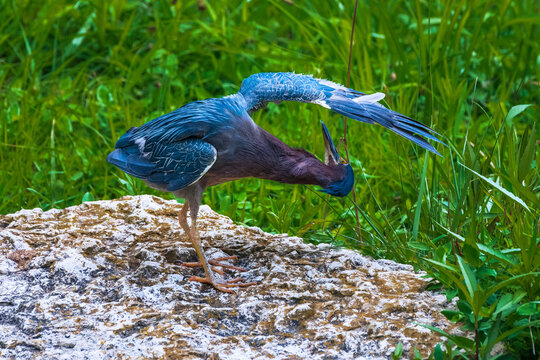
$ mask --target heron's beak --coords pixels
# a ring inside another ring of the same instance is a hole
[[[330,164],[339,164],[340,162],[340,157],[337,150],[336,149],[328,130],[324,123],[324,122],[321,121],[322,128],[325,145],[325,164],[329,165]]]

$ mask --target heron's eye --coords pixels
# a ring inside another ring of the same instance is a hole
[[[340,164],[347,164],[347,161],[343,158],[340,159]]]

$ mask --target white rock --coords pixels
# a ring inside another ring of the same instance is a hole
[[[212,256],[237,255],[241,259],[235,263],[250,270],[241,274],[248,281],[257,281],[258,285],[238,289],[236,294],[220,293],[208,285],[187,281],[193,275],[203,275],[201,268],[186,268],[178,264],[197,260],[195,253],[178,223],[177,214],[183,205],[147,195],[109,201],[90,202],[63,210],[24,210],[0,218],[7,225],[0,234],[0,357],[24,359],[43,358],[74,359],[101,358],[153,358],[287,359],[291,358],[328,359],[385,359],[400,340],[407,356],[415,345],[424,356],[441,338],[412,322],[436,324],[447,330],[453,328],[439,311],[448,305],[444,296],[423,290],[427,280],[412,271],[412,267],[385,260],[374,261],[351,250],[335,249],[326,244],[316,246],[303,243],[301,238],[267,234],[258,228],[245,228],[214,212],[207,206],[201,206],[198,223],[206,253]],[[35,256],[22,267],[5,257],[20,249],[33,249]],[[233,272],[226,271],[229,278],[239,276]]]

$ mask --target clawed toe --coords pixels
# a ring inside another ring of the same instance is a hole
[[[211,285],[218,290],[228,293],[235,293],[234,291],[228,288],[235,287],[245,287],[258,284],[255,282],[246,282],[244,278],[239,277],[229,280],[218,281],[212,278],[214,278],[211,273],[204,277],[194,276],[190,277],[189,281],[194,281]],[[249,271],[245,268],[222,263],[224,261],[233,260],[237,260],[238,256],[228,256],[224,257],[221,257],[208,260],[208,264],[212,265],[210,268],[212,272],[220,274],[221,276],[225,276],[225,272],[220,268],[244,272]],[[186,267],[198,267],[203,266],[201,262],[186,262],[179,265]]]
[[[211,285],[216,289],[228,293],[234,293],[236,292],[228,288],[235,287],[246,287],[258,284],[255,282],[244,282],[245,280],[241,277],[222,282],[206,278],[196,276],[192,276],[188,281],[194,281],[204,283]]]
[[[239,258],[236,256],[226,256],[228,257],[223,257],[212,259],[208,261],[211,265],[218,266],[224,268],[243,272],[247,272],[249,270],[248,269],[241,267],[221,263],[221,261],[233,260],[237,260]]]
[[[242,278],[236,278],[226,281],[216,280],[214,274],[217,273],[224,277],[225,273],[223,269],[245,272],[249,270],[244,268],[223,263],[221,261],[238,260],[238,256],[229,256],[221,257],[210,260],[207,259],[202,248],[199,234],[196,223],[200,200],[200,195],[194,203],[191,199],[186,198],[186,202],[182,208],[178,216],[179,222],[183,229],[187,235],[195,250],[200,262],[187,262],[179,265],[186,267],[203,267],[205,275],[205,277],[193,276],[188,280],[212,285],[217,290],[228,293],[236,293],[229,287],[244,287],[256,285],[256,282],[247,282]],[[188,203],[192,219],[191,226],[188,226],[186,216],[187,218]]]
[[[236,260],[239,258],[236,256],[227,256],[225,257],[221,257],[208,260],[209,264],[213,265],[212,269],[218,273],[223,276],[224,272],[216,267],[244,272],[248,272],[248,269],[223,263],[222,261],[232,260]],[[202,267],[202,262],[186,262],[179,265],[186,267]]]
[[[246,287],[250,286],[255,285],[258,283],[256,282],[245,282],[245,279],[244,279],[240,277],[233,279],[229,280],[224,283],[219,283],[219,285],[227,287]]]

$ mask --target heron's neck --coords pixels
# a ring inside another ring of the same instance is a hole
[[[338,170],[341,170],[335,166],[328,166],[309,153],[305,154],[300,152],[297,158],[289,162],[285,162],[283,168],[289,173],[290,177],[287,181],[284,182],[295,184],[307,184],[318,185],[322,187],[326,187],[333,183],[342,179],[345,174]]]
[[[264,136],[268,142],[274,156],[270,166],[268,166],[265,172],[265,178],[283,183],[296,184],[304,184],[317,185],[326,187],[334,182],[341,180],[345,176],[345,172],[337,166],[329,166],[323,163],[312,154],[302,149],[293,149],[274,136],[265,131]]]

